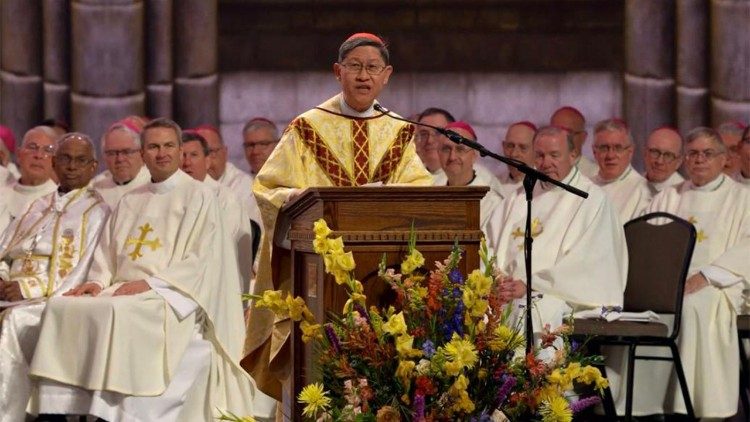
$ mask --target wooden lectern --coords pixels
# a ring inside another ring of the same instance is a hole
[[[352,188],[322,187],[308,189],[299,197],[282,208],[276,225],[274,241],[274,279],[292,276],[292,295],[303,297],[318,321],[324,323],[329,312],[340,313],[348,297],[346,289],[336,284],[332,276],[325,274],[323,261],[313,250],[313,223],[320,218],[325,219],[335,236],[343,236],[346,251],[352,251],[356,262],[355,276],[363,283],[369,305],[381,305],[391,303],[391,288],[377,277],[378,266],[385,252],[387,265],[398,269],[406,251],[412,225],[416,231],[417,247],[424,256],[427,268],[434,269],[433,262],[446,260],[456,240],[466,253],[460,264],[463,274],[479,267],[480,221],[480,201],[488,191],[488,187],[360,187]],[[320,379],[315,369],[316,358],[310,345],[304,345],[296,323],[291,336],[291,355],[293,371],[290,384],[284,394],[284,413],[300,421],[302,407],[295,400],[304,385]]]

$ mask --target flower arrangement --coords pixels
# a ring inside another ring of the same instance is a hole
[[[341,315],[324,324],[316,321],[302,299],[276,291],[267,291],[256,297],[256,306],[270,309],[277,314],[299,322],[304,341],[313,341],[321,351],[318,361],[322,383],[306,385],[297,398],[304,406],[303,417],[317,421],[431,421],[454,420],[490,421],[514,420],[571,421],[574,414],[599,402],[599,395],[608,383],[593,365],[597,360],[580,356],[568,339],[569,327],[565,325],[553,330],[546,326],[541,343],[528,354],[524,352],[525,341],[508,305],[500,298],[499,287],[507,278],[494,270],[494,260],[483,241],[479,253],[485,270],[476,269],[466,276],[457,269],[462,255],[457,245],[445,261],[435,263],[435,269],[428,273],[420,272],[425,260],[417,248],[413,232],[399,272],[385,266],[385,256],[379,267],[379,274],[396,291],[396,303],[384,309],[366,308],[362,284],[352,275],[356,265],[351,252],[345,252],[342,238],[333,238],[325,220],[314,222],[314,250],[323,257],[326,272],[332,275],[338,284],[346,286],[349,296]],[[587,396],[574,393],[586,385]]]

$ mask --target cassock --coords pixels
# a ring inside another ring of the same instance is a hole
[[[35,300],[4,310],[0,315],[0,376],[0,421],[14,422],[23,420],[31,389],[28,366],[35,349],[39,331],[39,324],[44,306],[43,299],[59,295],[82,283],[85,279],[102,229],[109,214],[109,209],[98,193],[89,186],[62,194],[54,192],[34,201],[26,212],[12,223],[0,239],[0,278],[19,283],[24,298]]]
[[[664,211],[694,223],[697,233],[697,240],[688,273],[688,277],[700,272],[709,280],[710,285],[684,297],[678,347],[694,408],[697,417],[728,417],[736,413],[738,400],[739,364],[736,314],[748,312],[746,293],[742,291],[750,287],[750,191],[723,174],[700,188],[688,181],[667,189],[656,196],[645,212]],[[638,361],[635,374],[634,415],[661,413],[686,413],[676,376],[670,362]],[[624,408],[625,366],[623,357],[614,353],[608,364],[616,369],[608,371],[619,408]],[[650,348],[639,348],[640,354],[654,354]]]
[[[119,202],[103,232],[88,279],[102,285],[105,289],[96,297],[56,297],[49,301],[43,319],[38,345],[31,366],[31,375],[39,378],[38,399],[31,410],[41,413],[91,414],[112,422],[120,420],[203,421],[215,419],[218,409],[241,415],[253,415],[254,382],[238,365],[243,340],[242,313],[237,269],[231,251],[231,238],[223,235],[216,194],[210,187],[178,170],[165,181],[147,184],[125,195]],[[123,282],[143,279],[152,289],[136,295],[111,296]]]
[[[129,182],[122,184],[117,184],[113,179],[111,172],[107,170],[99,174],[92,180],[93,186],[102,196],[110,208],[114,208],[121,197],[133,190],[150,182],[150,173],[144,164],[134,178]]]
[[[647,180],[647,184],[650,192],[652,196],[656,196],[655,195],[669,187],[675,186],[685,181],[685,180],[676,170],[669,178],[662,182],[652,182]]]
[[[248,293],[250,284],[253,277],[253,267],[252,244],[253,234],[249,216],[247,212],[247,207],[243,206],[238,195],[209,176],[207,176],[203,182],[213,189],[216,194],[219,205],[221,211],[220,215],[222,220],[223,229],[230,237],[233,241],[234,248],[233,253],[236,258],[240,274],[240,290],[244,293]]]
[[[41,197],[49,194],[57,190],[57,185],[53,180],[49,179],[43,183],[35,186],[23,185],[18,182],[16,182],[9,186],[0,189],[0,194],[8,203],[11,219],[17,219],[24,213],[32,202]]]
[[[599,166],[595,161],[584,155],[581,155],[576,162],[576,166],[582,174],[591,179],[598,174],[599,170]]]
[[[618,216],[602,190],[574,167],[562,182],[589,193],[589,197],[584,199],[552,185],[541,183],[536,185],[533,192],[532,213],[532,236],[534,240],[532,262],[532,287],[534,291],[542,293],[543,297],[534,299],[533,323],[535,332],[539,332],[544,324],[550,324],[553,329],[560,325],[564,316],[578,310],[607,306],[622,306],[628,260],[623,228]],[[526,220],[526,206],[525,195],[517,195],[505,201],[503,209],[497,209],[489,221],[490,233],[489,242],[497,256],[497,268],[516,279],[526,282],[523,245]],[[525,303],[525,297],[516,301],[514,309]],[[521,317],[522,309],[517,316]]]
[[[431,185],[433,180],[416,153],[413,141],[415,127],[370,109],[360,113],[349,108],[343,100],[342,94],[338,95],[295,118],[285,130],[280,141],[256,177],[254,190],[263,219],[264,231],[255,289],[257,293],[273,288],[290,291],[289,280],[282,280],[275,286],[271,279],[271,244],[278,211],[294,190],[322,186],[359,186],[371,183]],[[248,319],[245,353],[254,353],[242,362],[253,373],[264,391],[275,397],[280,397],[280,386],[275,380],[276,375],[267,378],[268,361],[273,359],[287,341],[290,327],[288,320],[274,325],[274,315],[265,309],[252,309]],[[286,374],[288,362],[280,362],[279,374]],[[269,384],[261,383],[261,379],[268,380]]]
[[[253,188],[254,180],[253,176],[239,169],[232,162],[227,162],[224,172],[218,181],[222,185],[228,188],[238,196],[246,207],[246,211],[250,218],[262,227],[262,223],[261,214],[255,197],[253,194]]]
[[[618,213],[623,224],[640,215],[651,200],[652,196],[645,178],[635,171],[632,166],[628,166],[621,176],[611,181],[604,181],[598,174],[591,179],[595,184],[601,187]]]

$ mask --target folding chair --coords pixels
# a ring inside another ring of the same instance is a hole
[[[628,277],[624,298],[624,311],[633,312],[653,311],[660,314],[671,314],[675,316],[672,328],[660,321],[650,322],[615,321],[611,322],[588,319],[575,319],[573,336],[592,337],[590,341],[596,347],[603,345],[628,345],[628,371],[627,378],[625,420],[630,421],[632,417],[635,359],[673,361],[689,417],[695,419],[693,408],[676,342],[680,326],[684,286],[696,239],[696,231],[691,223],[668,213],[656,212],[628,221],[624,227],[629,257]],[[637,346],[656,346],[670,348],[671,357],[636,355]],[[616,417],[609,413],[615,407],[610,404],[607,416]]]

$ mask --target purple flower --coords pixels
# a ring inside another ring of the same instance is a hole
[[[362,318],[364,318],[370,324],[370,320],[369,315],[365,309],[360,303],[356,302],[355,302],[354,306],[354,310],[358,312]]]
[[[463,284],[464,282],[464,278],[461,272],[456,268],[454,268],[449,274],[449,279],[454,283],[459,284]]]
[[[414,412],[414,422],[420,422],[425,420],[425,399],[423,395],[417,394],[414,398],[414,404],[413,402]]]
[[[332,348],[335,353],[339,353],[341,349],[341,346],[338,338],[331,324],[326,324],[325,329],[326,335]]]
[[[470,420],[472,422],[491,422],[492,420],[486,409],[484,410],[483,410],[479,416],[472,417]]]
[[[570,408],[573,413],[576,414],[584,410],[601,402],[601,398],[597,396],[590,396],[590,397],[579,400],[570,404]]]
[[[507,398],[510,393],[512,389],[516,384],[517,381],[515,377],[508,375],[503,377],[504,379],[503,383],[501,387],[498,392],[497,398],[498,402],[498,407],[502,405]]]
[[[572,340],[571,343],[571,352],[576,352],[580,346],[580,343],[574,340]]]
[[[429,340],[425,340],[423,344],[422,345],[422,350],[424,354],[428,359],[432,357],[434,355],[435,351],[434,343],[433,342]]]

